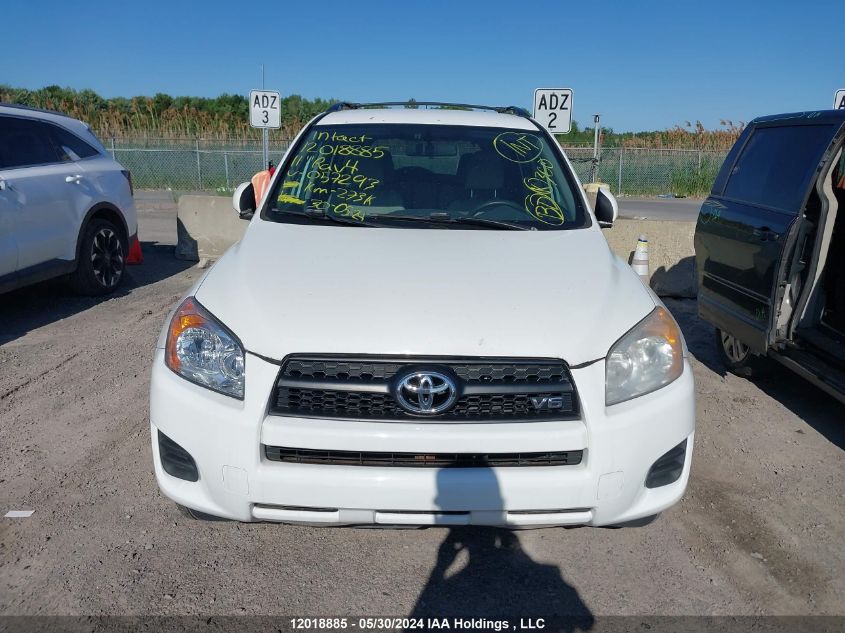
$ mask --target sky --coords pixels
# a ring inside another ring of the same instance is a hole
[[[765,114],[831,107],[836,88],[845,88],[845,56],[842,2],[757,2],[710,0],[703,2],[569,2],[364,0],[291,2],[183,2],[179,0],[2,0],[4,32],[0,48],[0,84],[33,89],[53,84],[79,89],[90,88],[107,97],[155,94],[211,96],[260,88],[260,66],[264,64],[266,87],[287,94],[358,101],[407,100],[531,106],[535,87],[573,88],[573,119],[591,127],[593,113],[602,114],[602,125],[620,131],[663,129],[699,120],[708,128],[717,128],[721,119],[744,122]]]

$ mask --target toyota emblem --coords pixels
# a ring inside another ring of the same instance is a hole
[[[457,389],[453,379],[441,373],[430,371],[418,371],[403,376],[399,381],[396,388],[396,396],[400,405],[407,411],[414,414],[433,415],[443,412],[452,406],[457,398]]]

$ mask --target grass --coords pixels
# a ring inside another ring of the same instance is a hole
[[[248,101],[245,95],[225,94],[212,98],[173,96],[161,93],[150,96],[104,98],[92,90],[77,90],[55,86],[31,90],[0,84],[0,101],[61,111],[87,122],[101,138],[140,139],[163,138],[185,140],[201,139],[206,140],[257,140],[261,138],[260,131],[250,127],[248,120]],[[665,130],[617,133],[610,128],[602,128],[602,145],[659,149],[728,150],[745,127],[723,119],[719,129],[707,130],[700,121],[684,123]],[[281,99],[282,129],[269,131],[272,140],[292,138],[311,117],[323,111],[336,100],[318,98],[310,100],[296,95],[288,95]],[[571,134],[557,136],[562,145],[592,146],[593,128],[581,128],[575,121]]]
[[[670,171],[669,178],[671,193],[681,196],[694,197],[703,197],[708,195],[721,167],[722,161],[704,156],[701,161],[700,166],[695,164],[689,164],[685,167],[674,168]]]
[[[151,96],[120,97],[107,99],[90,90],[77,90],[55,86],[50,86],[36,90],[29,90],[0,84],[0,101],[62,112],[87,122],[100,138],[164,138],[185,140],[202,139],[261,139],[261,131],[249,126],[247,97],[243,95],[224,94],[214,98],[176,97],[161,93]],[[296,95],[288,95],[281,100],[282,126],[281,130],[270,130],[271,139],[291,138],[312,117],[327,108],[333,101],[320,99],[309,100]]]
[[[115,147],[115,156],[131,170],[137,186],[206,189],[229,186],[250,177],[261,165],[259,150],[260,131],[249,127],[247,98],[242,95],[221,95],[215,98],[175,97],[166,94],[106,99],[91,90],[75,90],[52,85],[35,91],[0,85],[0,101],[62,111],[87,122],[108,148]],[[724,155],[742,132],[744,125],[722,120],[720,129],[708,130],[698,121],[660,131],[617,133],[608,128],[602,128],[602,162],[599,166],[599,179],[618,189],[620,148],[624,148],[621,172],[623,194],[650,195],[665,193],[692,196],[706,195],[712,185]],[[273,158],[277,162],[288,142],[311,117],[327,108],[332,100],[304,99],[295,94],[282,98],[282,129],[269,131]],[[575,123],[571,134],[557,136],[561,145],[578,148],[566,150],[574,160],[591,157],[592,128],[581,128]],[[576,162],[575,167],[583,180],[589,173],[589,163]],[[131,151],[143,147],[147,152]],[[227,152],[225,165],[222,152]]]

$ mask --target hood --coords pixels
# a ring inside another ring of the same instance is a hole
[[[196,294],[197,299],[240,338],[247,351],[278,360],[292,353],[534,357],[562,358],[572,366],[604,357],[612,344],[655,307],[654,300],[630,268],[613,255],[598,228],[561,231],[429,230],[281,224],[255,219],[241,240],[215,264]]]

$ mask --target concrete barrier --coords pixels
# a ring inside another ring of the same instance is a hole
[[[695,298],[697,289],[693,240],[695,227],[695,221],[618,219],[612,228],[602,231],[613,251],[629,264],[639,235],[647,236],[649,244],[650,285],[658,296],[689,298]]]
[[[640,233],[646,235],[649,241],[650,285],[659,296],[695,298],[696,292],[693,240],[695,222],[683,221],[619,219],[612,228],[602,231],[613,251],[629,263]],[[248,223],[240,219],[232,208],[230,197],[218,196],[183,195],[179,200],[177,214],[177,227],[178,241],[176,249],[177,258],[195,261],[218,259],[226,249],[241,238]]]
[[[182,195],[179,199],[177,210],[177,244],[175,253],[177,258],[194,261],[218,259],[231,245],[240,240],[248,224],[246,220],[241,220],[233,209],[231,197],[227,196]]]

